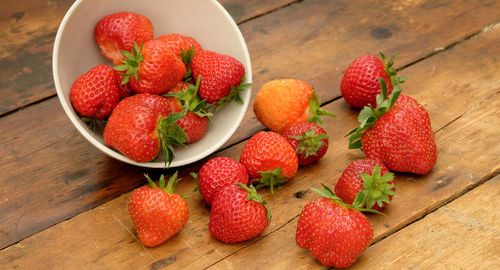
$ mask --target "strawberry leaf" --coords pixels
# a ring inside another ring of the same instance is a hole
[[[119,74],[123,76],[121,84],[125,84],[129,82],[130,76],[134,76],[135,79],[138,80],[138,71],[139,65],[142,61],[144,57],[142,53],[142,48],[143,44],[141,42],[140,46],[134,41],[132,48],[132,53],[128,52],[130,51],[122,50],[120,51],[125,58],[122,62],[123,64],[113,67],[114,70],[119,71]],[[124,74],[123,71],[127,71]]]
[[[185,110],[181,112],[173,114],[161,120],[158,128],[158,132],[164,154],[165,163],[165,167],[170,164],[175,157],[174,150],[174,146],[185,146],[183,143],[187,141],[187,137],[183,129],[178,126],[175,122],[184,116],[188,112]]]
[[[261,179],[255,179],[261,183],[256,186],[257,190],[263,187],[270,187],[271,194],[274,194],[274,186],[277,186],[279,191],[281,189],[281,185],[289,180],[282,176],[282,170],[280,167],[276,167],[273,171],[261,171],[257,172],[261,175]]]
[[[234,100],[238,103],[243,104],[243,101],[239,95],[240,92],[244,91],[247,87],[251,86],[251,83],[242,83],[246,81],[246,78],[244,74],[241,80],[241,81],[241,83],[237,86],[232,86],[228,95],[220,99],[216,102],[216,111],[220,111],[224,106],[232,100]]]
[[[336,117],[336,115],[335,114],[320,107],[322,105],[319,103],[319,99],[316,92],[315,92],[313,88],[313,97],[309,97],[309,100],[308,98],[310,113],[307,122],[315,123],[317,124],[321,124],[322,120],[320,116],[325,116]]]
[[[394,188],[394,184],[390,183],[394,178],[393,173],[387,173],[381,176],[381,168],[378,164],[373,168],[372,175],[364,174],[360,174],[360,176],[363,180],[363,189],[357,195],[352,205],[358,208],[372,208],[376,204],[381,207],[383,202],[390,203],[390,199],[389,196],[394,196],[395,192],[391,189]]]
[[[247,191],[248,195],[245,200],[252,200],[258,203],[260,203],[265,207],[268,220],[272,219],[271,218],[271,213],[267,205],[266,201],[262,199],[261,195],[258,193],[256,189],[253,185],[247,186],[239,182],[234,183],[246,191]]]

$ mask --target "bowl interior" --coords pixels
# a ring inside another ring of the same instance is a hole
[[[70,120],[85,138],[98,148],[107,154],[121,161],[144,167],[163,168],[164,164],[162,157],[154,162],[138,163],[133,161],[105,145],[101,134],[91,132],[84,123],[79,120],[71,105],[69,97],[71,86],[74,80],[98,64],[112,65],[111,61],[107,60],[102,56],[93,36],[94,28],[98,21],[106,15],[123,11],[138,13],[148,17],[152,22],[155,32],[155,37],[171,33],[178,33],[192,37],[198,41],[205,50],[210,50],[232,56],[242,62],[246,70],[246,82],[252,82],[250,57],[244,40],[239,29],[233,20],[223,7],[216,0],[151,0],[133,1],[111,0],[82,0],[75,2],[65,16],[59,28],[54,45],[53,60],[53,66],[54,80],[58,96],[63,107]],[[232,102],[214,114],[213,125],[209,127],[207,133],[200,141],[176,149],[176,157],[169,167],[175,167],[191,163],[207,156],[216,150],[229,139],[241,122],[249,103],[251,91],[250,87],[240,94],[244,102],[244,105]]]

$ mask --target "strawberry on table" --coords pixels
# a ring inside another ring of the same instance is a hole
[[[437,159],[437,151],[433,132],[431,126],[429,115],[425,108],[414,99],[408,96],[400,95],[401,90],[397,84],[389,98],[387,95],[387,88],[384,81],[380,79],[382,93],[377,96],[377,109],[367,105],[360,113],[358,119],[361,125],[347,134],[350,135],[349,144],[350,149],[362,148],[368,158],[380,160],[390,171],[407,172],[418,174],[425,174],[429,172],[435,164]]]
[[[295,125],[286,130],[282,134],[293,147],[297,153],[298,161],[298,165],[303,166],[308,165],[317,161],[325,155],[329,145],[328,136],[325,130],[317,124],[308,122],[304,122]]]
[[[246,168],[250,179],[254,182],[259,182],[257,188],[269,186],[272,194],[274,191],[274,187],[286,182],[295,175],[298,169],[298,159],[295,150],[287,140],[281,135],[272,131],[260,131],[249,139],[244,146],[240,156],[240,161]]]
[[[249,181],[246,169],[242,164],[229,157],[216,157],[207,161],[200,169],[198,173],[190,173],[196,180],[198,184],[198,189],[202,196],[204,201],[207,205],[211,205],[214,198],[217,194],[224,186],[236,183],[237,182],[247,185]]]
[[[249,240],[257,236],[268,226],[271,216],[266,203],[257,192],[253,186],[249,187],[241,183],[235,183],[223,187],[213,200],[209,224],[209,231],[213,237],[225,243],[235,243]]]
[[[375,210],[379,210],[389,204],[395,194],[395,185],[394,176],[380,161],[371,159],[354,160],[343,172],[335,186],[335,193],[343,202],[354,205],[359,208],[370,208]]]
[[[385,82],[387,86],[387,90],[388,94],[391,94],[393,86],[396,82],[401,83],[406,79],[396,77],[396,70],[392,67],[395,54],[388,62],[386,56],[382,53],[380,53],[383,60],[371,55],[367,55],[356,58],[349,66],[343,76],[341,83],[341,93],[347,103],[356,108],[362,108],[370,104],[375,107],[376,103],[376,96],[381,93],[379,78],[382,78]]]
[[[273,80],[266,83],[261,87],[255,98],[253,109],[258,120],[265,126],[271,130],[280,134],[292,126],[299,123],[308,122],[321,123],[321,115],[335,116],[334,114],[321,108],[318,98],[313,89],[308,83],[294,79],[281,79],[279,80]]]
[[[74,81],[70,90],[70,99],[71,103],[80,116],[90,118],[103,119],[109,116],[121,99],[122,92],[121,87],[118,81],[120,76],[110,67],[106,65],[97,65],[79,77]]]
[[[199,96],[210,104],[216,104],[219,109],[233,99],[238,102],[243,103],[238,93],[244,90],[249,85],[244,83],[245,68],[241,62],[230,56],[211,51],[206,50],[200,52],[192,59],[191,66],[193,77],[198,78],[201,74],[201,82],[199,90]]]
[[[136,94],[122,100],[115,108],[108,120],[103,134],[106,145],[110,146],[117,150],[127,157],[138,162],[147,162],[156,158],[159,154],[163,149],[165,162],[169,164],[174,158],[174,145],[182,145],[186,140],[186,136],[182,129],[175,122],[185,113],[173,113],[170,98],[149,94]]]
[[[350,205],[344,203],[335,195],[331,189],[323,185],[324,190],[312,189],[323,196],[305,205],[301,212],[298,221],[296,233],[296,243],[301,248],[308,249],[311,253],[320,263],[337,268],[344,268],[352,265],[357,258],[365,251],[372,239],[373,235],[373,228],[371,223],[366,216],[361,213],[360,210],[364,211],[375,212],[373,210],[365,209],[357,209]]]
[[[162,244],[182,229],[185,225],[188,219],[189,212],[188,205],[182,197],[173,192],[178,181],[177,171],[169,180],[165,187],[165,179],[162,174],[159,181],[159,187],[145,174],[150,186],[144,186],[135,190],[132,194],[128,204],[128,209],[129,215],[137,231],[139,239],[144,246],[153,247]]]
[[[112,61],[116,65],[120,64],[124,58],[120,51],[123,50],[131,52],[133,42],[140,44],[153,39],[154,35],[154,30],[151,21],[146,17],[139,14],[128,12],[120,12],[118,13],[108,15],[101,19],[97,24],[94,31],[94,35],[103,55]]]
[[[128,83],[135,93],[139,93],[164,94],[182,80],[186,71],[186,68],[183,62],[177,58],[164,42],[157,40],[150,40],[138,46],[135,42],[131,52],[125,51],[121,51],[126,58],[121,65],[115,66],[115,70],[122,72],[123,78],[122,84]]]

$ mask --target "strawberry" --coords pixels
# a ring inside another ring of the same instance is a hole
[[[177,102],[172,103],[174,104],[173,111],[176,112],[187,111],[186,115],[177,120],[176,124],[183,129],[187,137],[186,143],[193,143],[201,139],[206,133],[213,114],[206,110],[206,100],[201,100],[197,94],[199,87],[201,78],[199,77],[195,86],[189,83],[179,83],[164,96],[176,97]]]
[[[112,68],[106,65],[97,65],[75,80],[70,90],[70,100],[73,106],[80,116],[101,119],[108,117],[119,102],[121,97],[121,86],[117,81],[119,76]]]
[[[139,43],[143,43],[153,39],[154,35],[154,30],[151,21],[146,17],[142,15],[129,12],[121,12],[109,15],[108,15],[101,19],[97,24],[94,31],[94,35],[98,45],[100,47],[102,54],[116,65],[120,64],[124,58],[120,51],[123,50],[131,52],[132,46],[134,42]]]
[[[297,153],[298,161],[298,165],[303,166],[308,165],[317,161],[325,155],[329,145],[328,138],[329,138],[325,130],[315,123],[305,122],[294,125],[286,130],[282,134],[293,147]]]
[[[248,187],[241,183],[236,183],[224,186],[216,196],[213,201],[209,223],[209,231],[213,237],[225,243],[233,243],[245,241],[253,238],[260,234],[268,225],[271,218],[269,210],[265,202],[257,192],[253,186]]]
[[[319,116],[325,115],[334,116],[334,114],[321,108],[319,103],[318,98],[313,89],[308,83],[294,79],[281,79],[267,82],[261,87],[256,96],[253,106],[254,113],[259,121],[265,126],[271,130],[280,134],[297,123],[310,122],[321,123],[321,119]]]
[[[162,174],[159,181],[159,187],[146,175],[145,175],[150,185],[141,187],[135,190],[130,197],[128,204],[128,213],[136,229],[139,239],[144,246],[153,247],[161,244],[179,232],[185,225],[188,219],[189,211],[188,206],[184,199],[177,194],[173,193],[178,180],[176,172],[169,180],[165,188],[165,179]]]
[[[279,185],[286,182],[295,175],[298,169],[298,160],[297,155],[294,149],[282,135],[271,131],[260,131],[249,139],[244,146],[240,157],[240,161],[246,168],[250,179],[255,182],[259,182],[258,188],[270,185],[271,193],[274,193],[274,186]]]
[[[394,176],[380,161],[371,159],[354,160],[343,172],[335,186],[335,194],[344,202],[360,208],[370,208],[375,210],[379,210],[389,204],[395,194],[395,187]]]
[[[224,186],[238,182],[247,185],[249,181],[246,169],[242,164],[229,157],[215,157],[207,161],[200,169],[198,174],[192,172],[191,174],[196,180],[198,184],[197,190],[199,190],[202,196],[204,201],[207,205],[211,205],[214,198],[217,194]]]
[[[323,185],[324,190],[312,189],[323,196],[305,205],[301,212],[298,221],[296,233],[296,243],[301,248],[308,249],[311,253],[320,263],[337,268],[343,268],[352,265],[357,258],[365,251],[372,239],[373,235],[373,228],[371,223],[366,216],[357,209],[348,204],[344,204],[327,186]],[[364,209],[360,210],[372,212],[372,210]]]
[[[196,56],[199,52],[203,50],[201,46],[194,38],[176,33],[171,34],[163,35],[156,38],[158,40],[164,41],[167,45],[174,53],[179,59],[182,59],[183,51],[187,52],[192,48],[192,57]]]
[[[183,113],[173,113],[170,98],[149,94],[138,94],[123,99],[115,108],[108,120],[103,134],[106,145],[111,146],[132,160],[139,162],[147,162],[157,158],[161,149],[164,153],[165,164],[170,163],[174,158],[174,145],[182,145],[186,140],[184,131],[174,122],[184,115]]]
[[[376,103],[376,98],[377,94],[381,93],[380,83],[378,78],[382,78],[386,82],[388,94],[391,94],[396,79],[398,83],[402,82],[406,79],[396,77],[396,70],[392,67],[395,54],[388,62],[385,55],[381,52],[381,56],[383,61],[371,55],[367,55],[356,58],[349,66],[345,72],[341,81],[341,93],[347,103],[356,108],[362,108],[370,104],[375,107]]]
[[[437,159],[437,153],[435,141],[428,112],[426,111],[424,107],[415,100],[408,96],[400,95],[401,90],[397,84],[389,98],[387,95],[387,89],[384,80],[380,79],[382,94],[377,95],[377,109],[367,105],[360,113],[358,118],[361,125],[347,134],[351,136],[349,140],[349,148],[353,149],[362,147],[368,158],[380,160],[390,171],[408,172],[418,174],[427,174],[435,164]]]
[[[123,72],[123,84],[128,83],[135,93],[148,93],[162,95],[182,80],[186,71],[186,67],[173,53],[164,42],[157,40],[150,40],[139,46],[135,43],[132,49],[132,53],[125,51],[122,52],[126,59],[122,61],[122,65],[115,66],[115,70]]]
[[[249,84],[241,83],[245,81],[245,68],[241,62],[231,56],[205,50],[200,52],[192,59],[191,66],[193,77],[198,78],[201,74],[201,82],[199,90],[199,96],[210,104],[216,103],[219,109],[233,99],[238,102],[243,103],[238,93],[244,90]]]

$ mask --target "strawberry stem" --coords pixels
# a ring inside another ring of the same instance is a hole
[[[307,120],[307,122],[315,123],[317,124],[321,124],[322,122],[322,118],[321,120],[320,116],[326,116],[335,117],[337,116],[333,113],[322,108],[318,98],[317,93],[316,93],[313,88],[313,97],[309,97],[309,101],[308,99],[309,104],[310,114]]]
[[[247,191],[248,195],[246,199],[247,200],[252,200],[258,203],[260,203],[265,207],[267,215],[267,217],[270,221],[271,217],[271,213],[265,200],[263,200],[261,196],[253,185],[247,186],[241,183],[237,182],[235,184],[246,191]]]
[[[325,134],[321,134],[317,135],[313,126],[309,130],[297,136],[293,136],[289,137],[299,141],[299,143],[295,151],[300,154],[304,154],[306,158],[310,156],[316,156],[318,151],[326,144],[322,139],[327,139],[330,137]]]
[[[274,186],[277,186],[279,190],[280,188],[281,190],[281,184],[285,183],[289,180],[282,176],[282,170],[279,166],[272,171],[261,171],[257,172],[261,175],[261,178],[256,180],[260,182],[256,187],[258,189],[269,186],[271,194],[274,194]]]
[[[113,69],[120,72],[118,73],[123,76],[123,80],[122,80],[121,84],[126,84],[130,81],[130,76],[134,76],[137,81],[138,77],[138,72],[139,66],[145,56],[142,53],[143,44],[141,42],[140,46],[134,41],[132,48],[132,54],[128,51],[124,50],[119,51],[126,57],[122,62],[123,64],[115,66]]]
[[[363,180],[363,185],[364,189],[358,193],[353,203],[354,207],[365,208],[372,208],[376,204],[380,207],[382,207],[384,202],[388,204],[390,203],[389,196],[394,196],[396,193],[391,189],[394,188],[394,184],[390,183],[394,178],[393,173],[387,173],[382,176],[381,173],[381,169],[379,165],[378,165],[373,168],[372,175],[364,174],[359,174]]]
[[[327,186],[325,184],[321,183],[323,189],[318,189],[312,188],[312,190],[316,192],[322,196],[328,198],[332,200],[336,203],[348,208],[354,209],[358,211],[369,212],[384,215],[384,214],[378,211],[373,209],[360,207],[353,204],[348,204],[342,201],[334,192],[334,191]]]
[[[228,95],[222,98],[216,102],[216,111],[218,111],[224,107],[230,101],[234,99],[237,103],[243,104],[244,103],[240,96],[239,95],[240,92],[244,91],[247,87],[251,86],[251,83],[243,83],[247,80],[244,74],[239,85],[235,87],[236,86],[231,86],[231,89]]]
[[[361,138],[364,132],[373,126],[378,119],[386,112],[391,109],[396,102],[401,92],[401,89],[398,83],[394,84],[393,91],[389,97],[386,83],[382,78],[378,78],[381,86],[381,93],[377,95],[376,99],[377,103],[376,109],[369,105],[364,107],[360,112],[358,118],[359,123],[360,121],[360,126],[350,131],[345,137],[350,136],[349,141],[349,149],[355,149],[362,148],[361,142]]]
[[[165,167],[170,164],[175,157],[174,150],[174,146],[185,146],[183,143],[187,141],[187,137],[183,129],[178,126],[175,122],[179,119],[186,115],[187,111],[183,110],[182,112],[172,114],[169,116],[160,120],[158,131],[162,147],[164,154]]]

